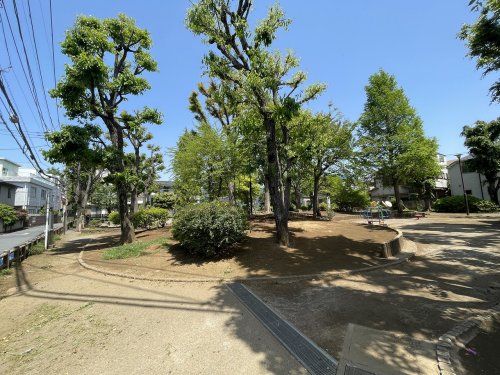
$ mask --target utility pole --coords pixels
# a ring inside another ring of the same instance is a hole
[[[49,249],[48,248],[49,242],[49,230],[50,210],[50,194],[51,193],[47,192],[46,199],[46,214],[45,233],[45,250]]]
[[[456,155],[458,159],[460,173],[462,185],[463,194],[464,196],[464,200],[466,208],[466,213],[468,217],[470,213],[469,210],[468,198],[466,192],[464,183],[462,166],[461,161],[461,154],[458,154]]]

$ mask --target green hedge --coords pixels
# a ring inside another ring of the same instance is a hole
[[[115,211],[109,212],[108,219],[111,223],[115,225],[119,225],[120,223],[120,217],[119,212]]]
[[[166,223],[170,216],[169,212],[170,211],[164,208],[154,207],[144,208],[137,211],[131,218],[133,223],[134,227],[139,228],[148,228],[146,229],[161,227],[165,227]]]
[[[450,196],[438,199],[433,205],[433,209],[437,212],[459,213],[466,212],[464,198],[461,194],[460,196]],[[473,196],[468,196],[469,210],[474,213],[483,212],[494,212],[499,210],[499,207],[492,202],[486,200],[482,200]]]
[[[19,220],[18,214],[14,208],[8,205],[4,204],[0,204],[0,218],[5,226],[9,226],[14,224],[15,222]]]
[[[246,216],[243,210],[235,206],[228,203],[216,202],[207,202],[198,204],[187,206],[177,211],[174,217],[172,231],[174,239],[178,240],[181,246],[189,252],[198,255],[206,257],[215,257],[221,255],[232,245],[242,240],[244,236],[245,231],[248,227]]]

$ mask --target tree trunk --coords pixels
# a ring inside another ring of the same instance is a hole
[[[399,189],[399,184],[396,180],[393,185],[395,195],[397,210],[399,214],[402,214],[403,210],[401,201],[401,197]]]
[[[135,239],[135,234],[133,225],[130,220],[128,209],[128,199],[127,184],[121,181],[117,181],[117,185],[118,205],[120,218],[121,232],[120,242],[123,244],[126,243],[132,243]]]
[[[228,201],[233,204],[235,203],[235,199],[234,195],[235,185],[233,181],[230,181],[228,184]]]
[[[301,208],[301,198],[300,183],[296,185],[294,189],[294,199],[295,205],[297,210]]]
[[[264,119],[266,130],[267,162],[267,174],[272,207],[273,207],[276,229],[276,238],[279,243],[284,246],[289,246],[288,218],[289,214],[288,209],[289,201],[287,204],[286,200],[289,199],[289,187],[291,180],[288,178],[283,187],[281,169],[278,152],[276,136],[276,125],[274,119],[269,117]]]
[[[121,233],[120,242],[121,244],[134,242],[135,238],[135,234],[134,227],[130,219],[128,207],[128,189],[129,187],[123,177],[122,177],[115,179],[115,184],[118,197],[118,209],[120,217]],[[110,137],[113,145],[117,151],[116,159],[114,160],[113,171],[118,175],[123,176],[125,169],[125,162],[123,132],[119,124],[107,119],[106,124],[110,133]]]
[[[249,214],[252,215],[253,215],[253,189],[251,176],[250,175],[249,186]]]
[[[319,207],[319,183],[320,177],[319,177],[315,175],[314,178],[313,183],[314,181],[313,190],[312,204],[313,208],[313,218],[315,219],[322,216]]]
[[[264,179],[264,212],[267,214],[271,212],[271,202],[269,186],[269,181],[267,175],[268,174],[265,174]]]
[[[130,211],[130,215],[132,215],[138,211],[138,196],[137,189],[134,187],[131,192],[131,198]]]
[[[497,205],[499,205],[498,192],[499,189],[498,188],[494,182],[492,184],[488,183],[488,188],[487,188],[491,201]]]

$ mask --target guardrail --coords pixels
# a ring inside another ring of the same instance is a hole
[[[45,232],[35,238],[13,248],[6,250],[0,251],[0,269],[10,268],[14,262],[19,263],[26,259],[30,254],[30,249],[41,241],[45,239]],[[63,227],[58,228],[50,230],[49,238],[56,234],[61,234],[63,231]],[[74,221],[72,221],[67,223],[68,229],[74,225]]]

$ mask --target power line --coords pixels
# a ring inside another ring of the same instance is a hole
[[[57,84],[56,74],[55,61],[55,56],[54,37],[53,16],[52,4],[52,0],[49,0],[50,20],[51,37],[52,57],[53,76],[54,82],[54,88],[56,88]],[[59,127],[60,129],[61,125],[59,115],[59,110],[58,99],[56,96],[55,100],[56,104],[57,118]]]
[[[54,126],[51,113],[49,108],[45,86],[42,73],[38,50],[35,34],[33,23],[31,8],[30,4],[30,0],[27,1],[28,7],[28,12],[30,23],[31,28],[32,36],[35,52],[36,61],[39,74],[40,80],[42,86],[42,90],[46,108],[47,110],[52,127],[54,130]]]
[[[13,0],[14,8],[14,12],[16,17],[18,29],[25,58],[25,62],[24,64],[20,53],[10,19],[5,5],[4,0],[0,0],[2,2],[3,6],[4,13],[8,24],[11,36],[16,52],[18,58],[26,81],[30,90],[33,100],[42,124],[45,130],[48,130],[39,102],[35,84],[32,73],[31,66],[29,63],[29,61],[25,44],[18,12],[17,9],[17,5],[15,0]],[[27,73],[26,68],[28,71]]]

